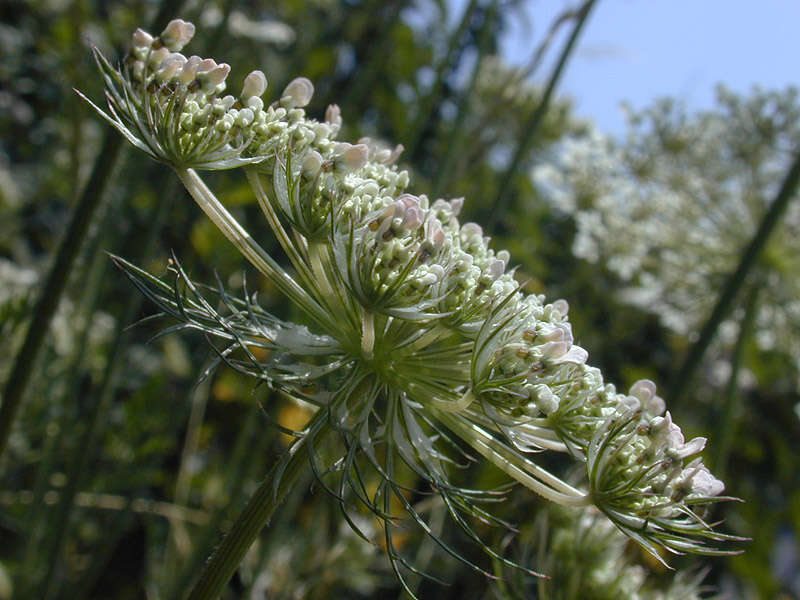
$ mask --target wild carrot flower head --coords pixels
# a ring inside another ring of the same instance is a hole
[[[399,503],[427,534],[434,535],[421,512],[408,498],[411,490],[437,494],[463,532],[493,557],[506,561],[482,541],[467,516],[498,523],[482,505],[497,498],[498,490],[477,490],[457,485],[452,475],[470,454],[478,453],[540,496],[570,506],[597,505],[622,529],[652,550],[657,544],[679,551],[712,552],[702,541],[727,539],[702,522],[693,505],[714,500],[723,489],[698,460],[688,462],[703,446],[695,440],[685,443],[650,382],[640,382],[627,394],[618,394],[587,361],[588,353],[574,342],[566,302],[523,293],[509,268],[510,254],[492,249],[479,224],[459,222],[463,199],[432,199],[409,191],[410,175],[396,165],[402,148],[390,148],[365,138],[353,144],[336,139],[343,124],[338,106],[329,106],[321,122],[308,117],[302,109],[312,98],[313,86],[306,78],[294,79],[268,108],[261,99],[267,79],[258,71],[246,76],[241,96],[222,96],[229,69],[212,61],[175,54],[191,29],[179,22],[156,39],[137,31],[132,52],[120,71],[97,57],[106,81],[112,122],[138,147],[173,167],[197,202],[229,239],[306,317],[308,327],[281,320],[259,307],[253,297],[236,298],[224,289],[195,285],[176,263],[173,270],[181,285],[173,285],[117,259],[141,290],[186,327],[220,339],[219,358],[292,397],[316,405],[319,416],[299,435],[310,445],[332,427],[340,441],[341,457],[325,469],[312,454],[312,466],[328,490],[340,500],[346,519],[359,503],[384,520],[387,551],[398,574],[409,565],[394,545],[392,503]],[[243,168],[264,215],[292,267],[291,274],[252,239],[192,168]],[[534,460],[540,451],[566,452],[586,468],[586,489],[577,489],[539,466]],[[268,349],[268,359],[257,360],[253,348]],[[369,470],[379,483],[370,486]],[[439,540],[447,552],[459,554]]]
[[[720,87],[715,109],[689,115],[681,105],[664,100],[645,110],[630,114],[627,137],[618,144],[596,131],[558,143],[551,158],[533,171],[533,178],[542,193],[555,207],[575,217],[577,231],[572,251],[578,257],[605,265],[621,278],[620,295],[627,302],[658,315],[664,325],[682,335],[692,336],[709,316],[717,287],[734,271],[740,253],[754,235],[789,166],[791,152],[800,142],[800,108],[794,88],[781,92],[754,91],[744,98]],[[753,277],[760,292],[754,318],[757,345],[763,350],[780,352],[796,361],[800,354],[798,285],[800,204],[792,203],[767,245]],[[730,320],[721,329],[721,341],[730,343],[736,325]]]

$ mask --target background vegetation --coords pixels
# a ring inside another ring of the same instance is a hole
[[[508,247],[529,290],[569,300],[577,341],[620,389],[645,376],[665,385],[676,380],[682,362],[778,190],[796,149],[797,97],[787,91],[780,105],[747,106],[741,121],[773,129],[760,136],[721,137],[731,156],[763,160],[769,176],[747,190],[761,200],[742,220],[750,224],[726,249],[730,260],[706,280],[704,312],[687,332],[667,327],[659,315],[626,301],[624,277],[605,260],[587,261],[571,251],[581,223],[530,176],[534,166],[557,162],[565,138],[586,139],[592,127],[573,116],[568,99],[553,95],[558,73],[542,69],[540,55],[570,56],[546,35],[551,27],[577,33],[594,2],[578,5],[553,23],[533,23],[536,34],[526,67],[511,69],[496,52],[510,20],[521,18],[519,1],[471,0],[457,9],[444,1],[367,0],[168,2],[108,2],[36,0],[4,2],[0,7],[0,368],[2,418],[12,427],[0,468],[0,598],[171,598],[187,587],[203,560],[288,441],[271,422],[300,427],[309,414],[223,367],[199,382],[214,358],[201,335],[152,337],[169,324],[149,321],[129,326],[154,313],[110,262],[107,251],[162,273],[172,252],[196,280],[213,281],[216,272],[233,289],[245,285],[276,313],[286,312],[277,293],[244,267],[238,254],[188,200],[168,169],[127,152],[71,88],[98,100],[102,93],[88,46],[95,43],[108,57],[123,56],[131,30],[178,15],[199,25],[192,51],[230,62],[236,74],[263,68],[273,94],[298,74],[311,78],[317,91],[308,113],[320,116],[331,102],[341,105],[348,140],[367,135],[406,146],[401,162],[415,173],[418,194],[466,196],[464,219],[487,224],[499,247]],[[716,513],[733,533],[754,538],[739,557],[674,562],[675,566],[708,570],[704,582],[731,597],[800,597],[800,496],[797,346],[760,344],[758,335],[737,335],[746,322],[748,289],[797,289],[797,245],[772,243],[745,289],[733,296],[722,332],[697,364],[695,377],[680,376],[681,393],[666,400],[689,434],[729,440],[719,463],[731,494],[745,499]],[[384,555],[352,534],[323,490],[299,488],[252,550],[229,590],[230,598],[381,598],[401,595]],[[511,494],[500,512],[521,526],[521,535],[503,542],[509,553],[538,570],[581,582],[560,588],[508,573],[505,583],[492,583],[442,555],[410,530],[403,551],[453,585],[446,588],[420,580],[419,594],[445,598],[590,597],[593,589],[585,557],[570,555],[550,531],[571,519],[548,511],[527,493]],[[681,139],[688,118],[662,102],[633,122],[630,139],[619,142],[629,161],[628,182],[684,190],[689,173],[713,173],[715,207],[739,203],[743,188],[727,184],[742,173],[736,162],[695,152],[692,140]],[[214,175],[220,197],[270,242],[246,182],[223,172]],[[650,587],[663,590],[672,576],[628,544],[614,550],[651,571]],[[674,247],[703,272],[712,257],[706,245]],[[799,226],[789,209],[772,238],[794,240]],[[502,482],[497,470],[475,467],[464,476]],[[789,314],[776,332],[791,339],[800,333]],[[797,298],[788,293],[768,296],[776,311]],[[11,393],[22,398],[14,419],[8,419]],[[55,257],[73,251],[75,260],[51,269]],[[747,103],[729,95],[717,112]],[[581,208],[597,206],[590,193]]]

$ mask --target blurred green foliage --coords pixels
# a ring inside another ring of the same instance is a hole
[[[243,266],[239,255],[185,197],[167,169],[134,155],[125,159],[89,234],[54,321],[0,470],[0,598],[171,598],[183,592],[248,495],[288,442],[270,422],[301,428],[309,413],[224,368],[206,374],[212,355],[203,337],[187,335],[152,338],[166,325],[150,320],[128,327],[153,313],[105,256],[107,250],[162,273],[172,251],[195,279],[212,282],[216,272],[231,289],[245,286],[277,315],[289,311],[275,291]],[[562,135],[584,131],[565,98],[553,100],[524,166],[509,181],[500,179],[527,120],[541,99],[541,86],[529,83],[531,73],[509,67],[495,55],[510,20],[520,19],[524,8],[514,0],[483,0],[457,8],[449,2],[395,0],[287,0],[277,3],[219,1],[188,3],[182,16],[199,24],[195,51],[229,61],[235,74],[263,68],[273,94],[298,74],[313,80],[317,91],[309,112],[320,115],[331,101],[342,106],[347,140],[365,135],[408,146],[402,162],[416,173],[417,193],[464,195],[466,220],[482,221],[501,186],[511,186],[512,205],[500,219],[498,247],[508,247],[529,290],[569,299],[579,344],[591,350],[594,363],[622,388],[643,377],[666,382],[685,352],[688,340],[663,328],[656,317],[621,303],[613,294],[620,282],[608,269],[575,258],[570,252],[576,224],[539,198],[527,172]],[[158,2],[13,0],[0,4],[0,346],[0,378],[5,379],[26,327],[45,269],[97,155],[103,127],[71,87],[99,100],[102,92],[88,46],[95,43],[108,56],[122,56],[130,33],[156,11]],[[708,583],[744,597],[797,597],[799,511],[797,387],[773,386],[791,368],[786,359],[751,348],[746,360],[758,384],[745,389],[740,431],[729,462],[729,492],[747,501],[724,509],[724,516],[733,532],[754,538],[742,556],[708,561]],[[247,557],[228,593],[229,598],[398,598],[400,589],[381,550],[356,538],[323,490],[299,486]],[[418,580],[420,597],[461,598],[532,597],[585,598],[584,592],[549,591],[536,582],[495,584],[431,548],[430,543],[408,528],[401,549],[451,586]],[[497,512],[525,528],[507,548],[544,573],[562,573],[539,550],[547,547],[540,527],[527,526],[546,513],[530,495],[511,493]],[[214,187],[268,250],[276,249],[245,182],[233,174],[216,173]],[[705,388],[680,403],[680,418],[694,434],[714,429],[723,391]],[[82,452],[85,456],[74,503],[63,520],[56,509]],[[497,471],[483,466],[462,474],[488,485],[506,482]],[[434,523],[440,506],[412,497]],[[650,567],[636,549],[624,545],[627,560]],[[506,534],[488,526],[480,532],[488,538]],[[143,247],[148,234],[158,240],[152,248]],[[458,532],[441,532],[458,543]],[[538,33],[550,24],[533,22]]]

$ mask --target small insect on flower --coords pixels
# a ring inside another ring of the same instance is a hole
[[[338,106],[329,106],[322,122],[308,117],[303,109],[311,100],[314,86],[305,78],[294,79],[267,109],[261,100],[268,81],[260,70],[247,75],[239,97],[222,96],[229,68],[210,59],[173,56],[194,29],[175,21],[157,38],[137,30],[132,52],[119,71],[96,53],[106,84],[110,115],[100,112],[136,146],[174,168],[192,197],[242,254],[304,314],[309,328],[273,317],[247,296],[239,300],[221,288],[206,288],[191,281],[175,261],[176,286],[116,258],[135,284],[170,316],[222,343],[220,360],[279,389],[285,396],[316,405],[317,411],[285,460],[292,461],[303,451],[325,487],[339,500],[346,520],[360,504],[384,522],[385,547],[403,586],[405,570],[417,571],[396,549],[391,502],[398,503],[444,550],[491,576],[438,536],[409,496],[399,473],[413,473],[413,488],[438,497],[462,532],[498,562],[514,564],[481,539],[470,519],[502,525],[483,506],[503,496],[496,490],[460,485],[453,476],[466,455],[478,454],[541,497],[567,506],[597,506],[622,530],[654,552],[657,545],[681,551],[713,552],[697,540],[725,540],[693,513],[694,506],[714,500],[721,486],[700,462],[683,463],[703,446],[696,440],[684,443],[651,382],[638,382],[627,395],[617,393],[587,361],[587,351],[575,344],[566,302],[523,293],[508,266],[509,252],[493,250],[480,225],[458,222],[463,198],[432,200],[409,191],[410,174],[396,166],[402,147],[391,149],[367,138],[352,144],[336,140],[343,124]],[[195,169],[242,168],[265,218],[293,269],[290,274],[254,240],[198,175]],[[586,489],[579,489],[544,469],[536,461],[542,451],[565,453],[586,469]],[[339,458],[323,469],[313,448],[338,441]],[[266,360],[255,359],[254,346],[270,349]]]

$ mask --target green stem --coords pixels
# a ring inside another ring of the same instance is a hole
[[[738,392],[738,379],[743,361],[745,346],[751,335],[755,320],[757,301],[760,289],[759,285],[752,285],[747,296],[744,315],[743,315],[731,362],[731,372],[726,391],[725,401],[717,430],[714,436],[714,452],[712,462],[712,469],[716,476],[724,480],[726,467],[732,441],[734,437],[737,422],[741,408],[740,396]]]
[[[43,586],[46,598],[53,597],[56,592],[57,578],[55,577],[62,549],[68,533],[75,497],[87,473],[90,460],[101,435],[102,425],[105,421],[105,415],[112,398],[119,369],[122,365],[123,350],[127,342],[126,335],[128,324],[134,320],[141,306],[142,295],[136,294],[131,296],[119,321],[113,343],[107,357],[107,361],[100,385],[96,388],[89,403],[90,413],[85,419],[85,429],[77,445],[68,469],[67,481],[56,508],[53,522],[55,530],[50,541],[49,548],[44,551],[46,556],[45,563],[48,567]],[[169,199],[175,194],[167,192],[166,199],[157,203],[149,220],[149,227],[142,245],[144,249],[143,257],[146,261],[154,245],[170,205]]]
[[[5,452],[12,427],[32,374],[34,365],[42,347],[53,317],[64,292],[68,279],[94,216],[103,198],[122,147],[122,138],[114,131],[109,128],[87,185],[72,216],[66,232],[61,242],[34,309],[26,336],[4,388],[0,408],[0,459]]]
[[[487,11],[486,18],[478,35],[478,55],[468,84],[459,99],[456,117],[450,129],[447,141],[444,145],[445,153],[437,172],[434,182],[434,190],[433,197],[438,198],[449,183],[453,176],[452,163],[462,147],[461,143],[464,132],[464,125],[469,114],[472,97],[476,88],[483,58],[488,54],[490,48],[491,34],[493,30],[497,12],[497,2],[493,2]]]
[[[287,455],[275,466],[249,500],[245,508],[207,563],[198,581],[188,596],[188,600],[216,600],[220,595],[240,564],[251,545],[295,484],[308,469],[308,436],[312,436],[314,443],[318,445],[321,440],[316,436],[328,434],[331,430],[328,424],[328,414],[326,410],[319,410],[311,420],[305,436],[295,441],[289,449]]]
[[[499,190],[491,207],[487,230],[490,235],[494,230],[508,202],[512,188],[511,183],[520,166],[527,156],[536,138],[536,134],[548,109],[551,98],[569,57],[574,49],[575,44],[596,0],[587,0],[578,11],[575,25],[564,47],[551,75],[541,100],[523,129],[523,133],[509,166],[499,179]]]
[[[112,127],[107,127],[101,149],[95,161],[88,183],[81,196],[57,252],[33,312],[31,323],[22,346],[15,359],[14,365],[3,390],[0,408],[0,460],[4,455],[12,427],[23,398],[39,353],[56,309],[63,294],[74,263],[96,211],[100,205],[113,174],[123,147],[122,137]],[[185,0],[166,0],[153,21],[154,30],[160,31],[179,10]]]
[[[411,163],[415,164],[418,157],[419,147],[424,133],[434,113],[435,109],[439,106],[446,75],[448,70],[454,70],[458,64],[453,64],[462,39],[470,24],[478,4],[477,0],[470,0],[456,29],[450,36],[447,50],[444,56],[437,66],[435,79],[432,89],[424,98],[417,112],[417,117],[411,126],[407,141],[408,154]],[[491,20],[487,16],[486,23]]]
[[[794,195],[800,179],[800,151],[798,151],[777,195],[770,205],[750,243],[744,251],[735,270],[727,280],[708,320],[703,327],[696,342],[692,346],[676,375],[669,390],[671,402],[676,402],[686,390],[702,360],[719,326],[729,314],[735,300],[746,280],[748,275],[757,262],[770,236],[780,221]]]
[[[320,326],[327,332],[337,332],[336,325],[320,305],[262,248],[220,202],[194,169],[174,169],[187,190],[198,205],[219,229],[239,251],[291,301],[301,308]]]

